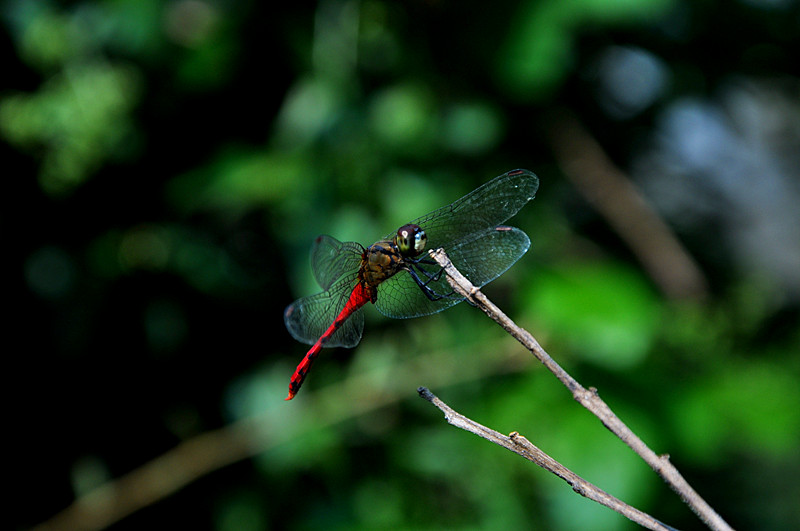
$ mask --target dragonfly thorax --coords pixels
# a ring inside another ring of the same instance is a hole
[[[361,280],[370,287],[376,287],[382,282],[403,269],[403,256],[398,247],[393,240],[386,240],[377,242],[366,248],[363,255],[360,276]]]
[[[408,267],[405,260],[414,258],[423,252],[427,239],[425,232],[418,225],[408,224],[399,228],[392,240],[382,240],[368,247],[363,253],[360,277],[368,286],[375,287],[398,272]]]

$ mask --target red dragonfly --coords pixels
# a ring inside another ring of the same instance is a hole
[[[284,318],[287,329],[296,340],[313,345],[297,367],[290,381],[287,401],[296,395],[323,347],[355,347],[361,339],[364,321],[362,307],[371,301],[383,315],[395,318],[408,318],[434,314],[460,302],[464,299],[454,294],[441,269],[424,251],[443,248],[453,263],[475,286],[480,287],[495,279],[515,263],[529,248],[531,242],[524,232],[516,228],[501,225],[534,197],[538,187],[538,178],[530,171],[519,169],[505,173],[450,204],[400,227],[397,231],[366,248],[356,242],[341,242],[327,235],[317,237],[311,251],[312,270],[323,292],[299,299],[286,308]]]

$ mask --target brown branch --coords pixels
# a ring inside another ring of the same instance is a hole
[[[587,390],[582,386],[552,359],[531,334],[518,326],[496,306],[477,288],[456,269],[442,249],[429,252],[431,256],[443,267],[454,290],[483,311],[523,345],[569,389],[575,400],[599,418],[606,427],[626,444],[638,455],[671,487],[708,527],[715,530],[728,530],[732,529],[688,483],[671,463],[667,455],[658,456],[631,430],[618,418],[593,388]]]
[[[557,160],[564,174],[607,221],[627,244],[654,281],[667,297],[679,299],[702,299],[707,295],[708,287],[704,274],[691,256],[630,180],[609,158],[600,145],[570,113],[562,112],[551,120],[550,139]]]
[[[48,520],[35,527],[32,531],[96,531],[106,528],[140,509],[167,497],[208,473],[251,456],[268,443],[256,435],[257,423],[250,418],[228,427],[209,432],[188,440],[142,466],[119,478],[104,484],[77,499],[68,507]]]
[[[392,379],[381,383],[379,390],[374,387],[380,379],[370,372],[352,376],[340,383],[318,390],[305,392],[310,407],[293,410],[294,421],[288,424],[277,420],[275,411],[267,408],[261,415],[245,418],[218,429],[200,434],[179,444],[161,455],[122,476],[109,481],[81,495],[61,511],[34,527],[31,531],[99,531],[152,504],[167,498],[199,479],[229,465],[249,458],[295,439],[307,437],[308,433],[382,408],[407,398],[408,383],[419,373],[419,359],[409,359],[395,366]],[[436,374],[437,384],[445,386],[477,380],[495,372],[508,373],[510,364],[487,360],[473,367],[460,366],[461,371],[445,370]],[[450,353],[428,353],[427,361],[433,366],[446,366],[454,359]],[[352,398],[346,402],[340,400],[344,394]],[[522,370],[521,365],[512,370]]]
[[[648,529],[670,531],[675,529],[666,525],[649,515],[625,503],[577,475],[541,450],[517,432],[513,432],[507,436],[484,426],[455,411],[424,387],[419,387],[418,392],[421,397],[429,401],[442,411],[448,423],[472,433],[501,446],[525,458],[557,476],[567,482],[576,493],[607,507]]]

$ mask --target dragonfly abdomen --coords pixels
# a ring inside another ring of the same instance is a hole
[[[333,322],[324,333],[311,348],[296,369],[290,381],[289,389],[289,393],[286,400],[291,400],[299,390],[307,375],[310,370],[313,363],[318,356],[325,343],[339,330],[346,320],[368,302],[374,302],[376,297],[376,289],[358,281],[344,307]]]

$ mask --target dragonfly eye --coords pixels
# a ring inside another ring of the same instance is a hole
[[[427,241],[427,237],[424,231],[418,225],[408,224],[399,228],[394,239],[397,246],[403,256],[410,257],[414,257],[420,254],[424,249]]]

